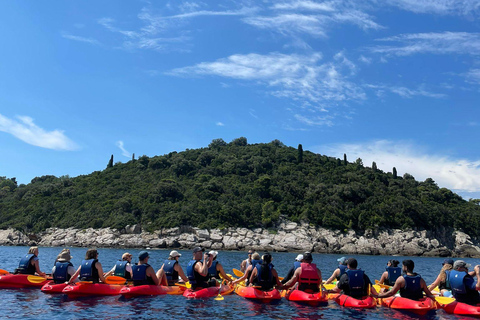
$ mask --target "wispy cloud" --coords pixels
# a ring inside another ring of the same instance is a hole
[[[225,126],[225,124],[221,122],[217,122],[216,125],[219,126]]]
[[[378,0],[385,4],[392,5],[401,8],[401,9],[417,13],[437,14],[444,15],[471,15],[479,13],[480,9],[480,1],[476,0]]]
[[[436,181],[439,186],[459,191],[470,192],[480,192],[480,160],[456,159],[446,155],[437,155],[431,154],[426,151],[420,146],[411,143],[403,142],[396,142],[383,140],[354,144],[344,144],[316,147],[313,151],[340,157],[346,152],[350,162],[360,157],[366,166],[370,166],[372,162],[376,162],[378,168],[387,171],[391,172],[394,166],[400,176],[406,173],[413,175],[416,179],[421,181],[427,178],[431,178]]]
[[[479,84],[480,84],[480,69],[470,69],[465,75],[467,81],[472,83]]]
[[[6,117],[0,114],[0,131],[8,133],[25,142],[32,145],[44,148],[56,150],[75,150],[79,147],[60,130],[46,131],[39,127],[34,123],[33,119],[27,116],[17,116],[18,121]]]
[[[131,153],[126,150],[124,146],[124,142],[120,140],[116,142],[116,146],[122,151],[122,155],[129,158],[131,157]]]
[[[385,91],[387,91],[398,95],[404,98],[412,98],[416,96],[421,96],[433,98],[444,98],[448,96],[444,94],[430,92],[422,88],[415,89],[411,89],[401,86],[392,86],[378,85],[367,84],[365,87],[376,91],[377,96],[382,96]]]
[[[97,40],[92,38],[88,38],[79,36],[72,35],[64,33],[62,33],[62,37],[66,39],[82,42],[91,44],[96,45],[100,45],[100,42]]]
[[[329,127],[333,126],[332,116],[322,116],[324,117],[314,116],[308,117],[303,115],[297,114],[293,116],[299,121],[310,126],[329,126]]]
[[[454,32],[445,32],[441,33],[428,33],[406,34],[380,39],[377,41],[390,42],[398,42],[402,44],[398,46],[377,46],[369,48],[372,52],[390,55],[405,56],[424,53],[439,54],[453,54],[480,55],[480,33]]]

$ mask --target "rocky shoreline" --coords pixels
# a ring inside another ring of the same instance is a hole
[[[33,245],[63,247],[112,247],[135,248],[167,248],[188,249],[199,245],[208,249],[223,250],[246,250],[251,249],[283,252],[292,251],[309,251],[319,253],[420,256],[463,257],[480,257],[480,241],[462,232],[451,229],[441,232],[417,231],[413,230],[405,231],[394,229],[374,230],[367,230],[361,233],[352,230],[345,232],[314,227],[307,224],[298,224],[294,222],[281,222],[275,230],[238,228],[214,229],[210,230],[188,227],[164,229],[152,232],[144,232],[140,225],[128,226],[121,230],[107,228],[99,229],[69,229],[50,228],[41,233],[33,234],[25,234],[14,229],[0,230],[0,245],[6,245],[17,246],[22,245],[29,246]]]

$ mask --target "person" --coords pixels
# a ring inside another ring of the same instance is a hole
[[[218,255],[217,251],[212,250],[208,253],[212,258],[212,263],[208,270],[208,277],[210,278],[209,281],[210,286],[218,286],[221,282],[222,278],[226,280],[231,283],[233,279],[225,273],[223,266],[216,260]]]
[[[453,265],[453,270],[450,271],[450,275],[449,280],[452,291],[453,297],[459,302],[465,303],[471,305],[475,305],[480,303],[480,296],[478,291],[480,290],[480,266],[478,265],[474,267],[475,274],[477,277],[476,283],[472,275],[468,273],[468,269],[471,265],[462,260],[456,260]]]
[[[335,288],[326,291],[329,293],[337,293],[343,291],[343,293],[354,298],[359,299],[369,295],[370,294],[377,294],[368,276],[361,269],[357,269],[358,263],[355,258],[348,258],[346,262],[348,270],[342,275],[337,283]]]
[[[240,270],[244,273],[251,264],[252,258],[253,253],[254,255],[254,251],[252,250],[248,250],[248,258],[242,261],[240,265]]]
[[[380,284],[384,284],[388,286],[393,286],[398,277],[401,275],[402,269],[403,268],[398,267],[400,261],[396,260],[389,260],[387,263],[386,271],[383,273],[379,281]]]
[[[250,276],[250,286],[260,286],[262,291],[270,291],[276,286],[280,288],[282,287],[281,283],[279,282],[279,278],[277,272],[274,268],[273,264],[271,262],[273,257],[269,253],[265,253],[262,257],[262,263],[256,264],[255,269],[254,267]]]
[[[41,276],[45,277],[46,275],[45,273],[40,270],[39,264],[38,253],[39,255],[39,250],[37,246],[32,246],[34,247],[30,247],[28,253],[20,260],[18,268],[15,271],[15,273],[35,275],[35,273]]]
[[[326,284],[332,283],[335,279],[336,280],[338,281],[343,274],[345,274],[347,267],[346,263],[347,259],[346,257],[342,257],[338,259],[337,260],[339,264],[337,269],[335,269],[333,273],[330,277],[325,283]]]
[[[239,283],[243,281],[246,281],[246,286],[248,286],[250,277],[253,270],[256,266],[257,264],[261,264],[262,262],[260,255],[256,252],[255,251],[252,255],[252,258],[251,263],[245,271],[244,275],[238,279],[232,282],[233,285]]]
[[[302,262],[303,258],[303,256],[304,255],[300,254],[295,258],[293,265],[288,272],[287,275],[281,282],[283,284],[287,283],[293,276],[295,272],[300,266]]]
[[[157,277],[162,285],[174,286],[178,282],[179,276],[183,282],[188,282],[188,279],[179,263],[179,259],[182,255],[178,251],[174,250],[170,252],[168,259],[164,261],[164,263],[161,268],[157,272]]]
[[[208,253],[204,253],[205,249],[200,247],[195,247],[193,250],[193,256],[192,260],[188,263],[187,268],[187,276],[193,290],[209,287],[208,279],[209,281],[208,273],[208,269],[211,265],[213,261]],[[203,253],[203,262],[201,262]]]
[[[54,283],[57,284],[64,283],[70,280],[71,277],[75,274],[75,270],[72,263],[70,261],[72,257],[69,249],[65,248],[58,254],[52,270],[52,275]]]
[[[122,259],[116,262],[115,266],[108,272],[103,277],[107,277],[111,275],[122,277],[128,280],[131,279],[133,275],[131,263],[132,258],[132,254],[131,254],[127,252],[122,255]]]
[[[419,300],[423,298],[423,292],[428,297],[432,299],[436,299],[435,298],[430,291],[427,286],[423,278],[418,274],[413,272],[414,268],[414,262],[411,260],[402,260],[402,270],[405,275],[398,277],[393,287],[390,291],[374,295],[377,298],[384,298],[392,296],[396,294],[400,289],[400,296],[406,298],[413,300]]]
[[[316,293],[320,292],[320,285],[322,282],[322,278],[321,271],[317,268],[316,264],[312,263],[313,259],[311,252],[307,252],[302,255],[302,261],[299,268],[296,269],[293,276],[288,282],[283,285],[282,289],[287,289],[291,287],[298,282],[298,290],[304,291],[308,293]]]
[[[157,277],[153,267],[148,264],[149,257],[149,253],[146,251],[141,251],[138,256],[139,262],[132,267],[132,271],[133,275],[132,278],[134,286],[147,285],[160,285],[159,279]]]
[[[85,258],[75,273],[68,281],[68,285],[72,283],[80,276],[80,281],[91,281],[94,283],[105,282],[105,279],[103,275],[103,269],[101,264],[98,260],[99,252],[95,249],[88,249],[86,253]]]
[[[449,279],[450,273],[453,268],[454,260],[449,258],[450,259],[445,259],[443,263],[442,264],[442,268],[439,274],[434,282],[428,286],[429,290],[432,291],[438,286],[441,295],[446,297],[450,297],[452,296],[450,283]]]

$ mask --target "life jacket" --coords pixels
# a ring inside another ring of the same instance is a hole
[[[295,261],[294,264],[294,270],[299,269],[297,268],[301,267],[301,264],[303,264],[299,261]]]
[[[68,281],[71,277],[71,276],[68,272],[68,268],[69,266],[73,267],[73,264],[70,262],[63,262],[57,261],[55,264],[55,271],[52,276],[53,276],[54,282],[56,284],[62,283]]]
[[[316,264],[310,263],[301,263],[301,270],[300,275],[298,281],[299,285],[298,289],[303,291],[315,293],[320,291],[319,290],[320,279],[318,275]]]
[[[423,298],[423,290],[421,286],[421,281],[422,277],[418,274],[412,275],[406,275],[406,274],[403,276],[405,280],[405,286],[402,288],[400,288],[400,296],[406,298],[414,300],[419,300]]]
[[[99,277],[98,270],[95,266],[95,265],[98,260],[96,259],[91,259],[87,260],[83,260],[81,264],[80,276],[80,280],[83,281],[93,281],[94,283],[98,283],[99,281]]]
[[[126,268],[129,263],[128,261],[119,260],[118,262],[117,260],[115,267],[114,276],[116,276],[123,277],[127,279],[131,279],[131,275],[130,272],[127,272]]]
[[[210,286],[208,285],[208,281],[209,279],[207,274],[207,276],[203,276],[196,271],[194,269],[197,262],[200,262],[196,260],[192,260],[188,263],[187,268],[187,276],[191,285],[193,289],[200,287],[204,288]]]
[[[208,272],[208,276],[209,278],[213,278],[220,279],[219,271],[218,273],[216,266],[217,268],[218,261],[216,260],[214,261],[213,261],[211,266],[209,267]]]
[[[340,273],[338,277],[337,278],[337,282],[343,274],[345,274],[348,269],[346,265],[340,265],[339,264],[338,269],[340,269]]]
[[[35,254],[26,254],[20,261],[18,269],[17,268],[16,273],[34,275],[36,271],[36,269],[35,265],[31,264],[32,259],[37,256],[33,255]]]
[[[268,291],[272,289],[275,283],[274,281],[272,270],[274,266],[270,262],[269,264],[265,264],[261,263],[263,264],[257,264],[255,267],[257,271],[257,276],[254,281],[254,284],[258,285],[262,287],[261,290],[266,291]]]
[[[388,273],[387,280],[386,278],[385,284],[391,286],[393,286],[398,278],[401,274],[402,270],[400,267],[387,267],[386,270]]]
[[[253,260],[251,261],[252,269],[250,271],[246,271],[247,275],[246,282],[247,286],[249,283],[250,277],[253,270],[257,265],[262,263],[264,261],[260,260]]]
[[[451,270],[449,280],[453,295],[458,302],[466,303],[467,304],[474,305],[480,302],[480,297],[478,291],[474,290],[465,286],[465,279],[472,277],[463,271]]]
[[[151,265],[147,264],[140,264],[142,265],[135,264],[132,268],[133,277],[132,278],[134,285],[134,286],[147,285],[154,285],[155,283],[152,278],[147,276],[146,272],[148,267]]]
[[[451,290],[450,279],[450,274],[451,270],[444,270],[446,277],[444,282],[440,282],[439,286],[438,286],[440,290],[445,290],[443,289],[450,290]]]
[[[364,271],[360,269],[358,269],[352,270],[348,269],[347,268],[346,273],[348,277],[348,283],[350,291],[350,296],[355,297],[359,297],[363,296],[365,291],[364,289],[365,285],[364,276]]]
[[[175,260],[170,260],[168,259],[164,261],[163,269],[166,275],[167,280],[169,285],[174,285],[174,283],[178,281],[178,273],[175,269],[175,265],[179,262]]]

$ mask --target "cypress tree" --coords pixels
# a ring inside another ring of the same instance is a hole
[[[135,159],[135,153],[133,153],[132,156],[132,161],[136,160]]]
[[[298,147],[298,153],[297,162],[299,163],[303,163],[303,149],[302,144],[299,144]]]
[[[109,168],[113,167],[113,154],[112,154],[107,166],[107,168]]]
[[[377,171],[377,167],[376,162],[372,162],[372,169],[373,171]]]
[[[344,152],[344,165],[346,166],[348,162],[347,161],[347,156]]]
[[[396,179],[397,179],[397,171],[395,167],[394,166],[392,171],[393,175],[393,178]]]

